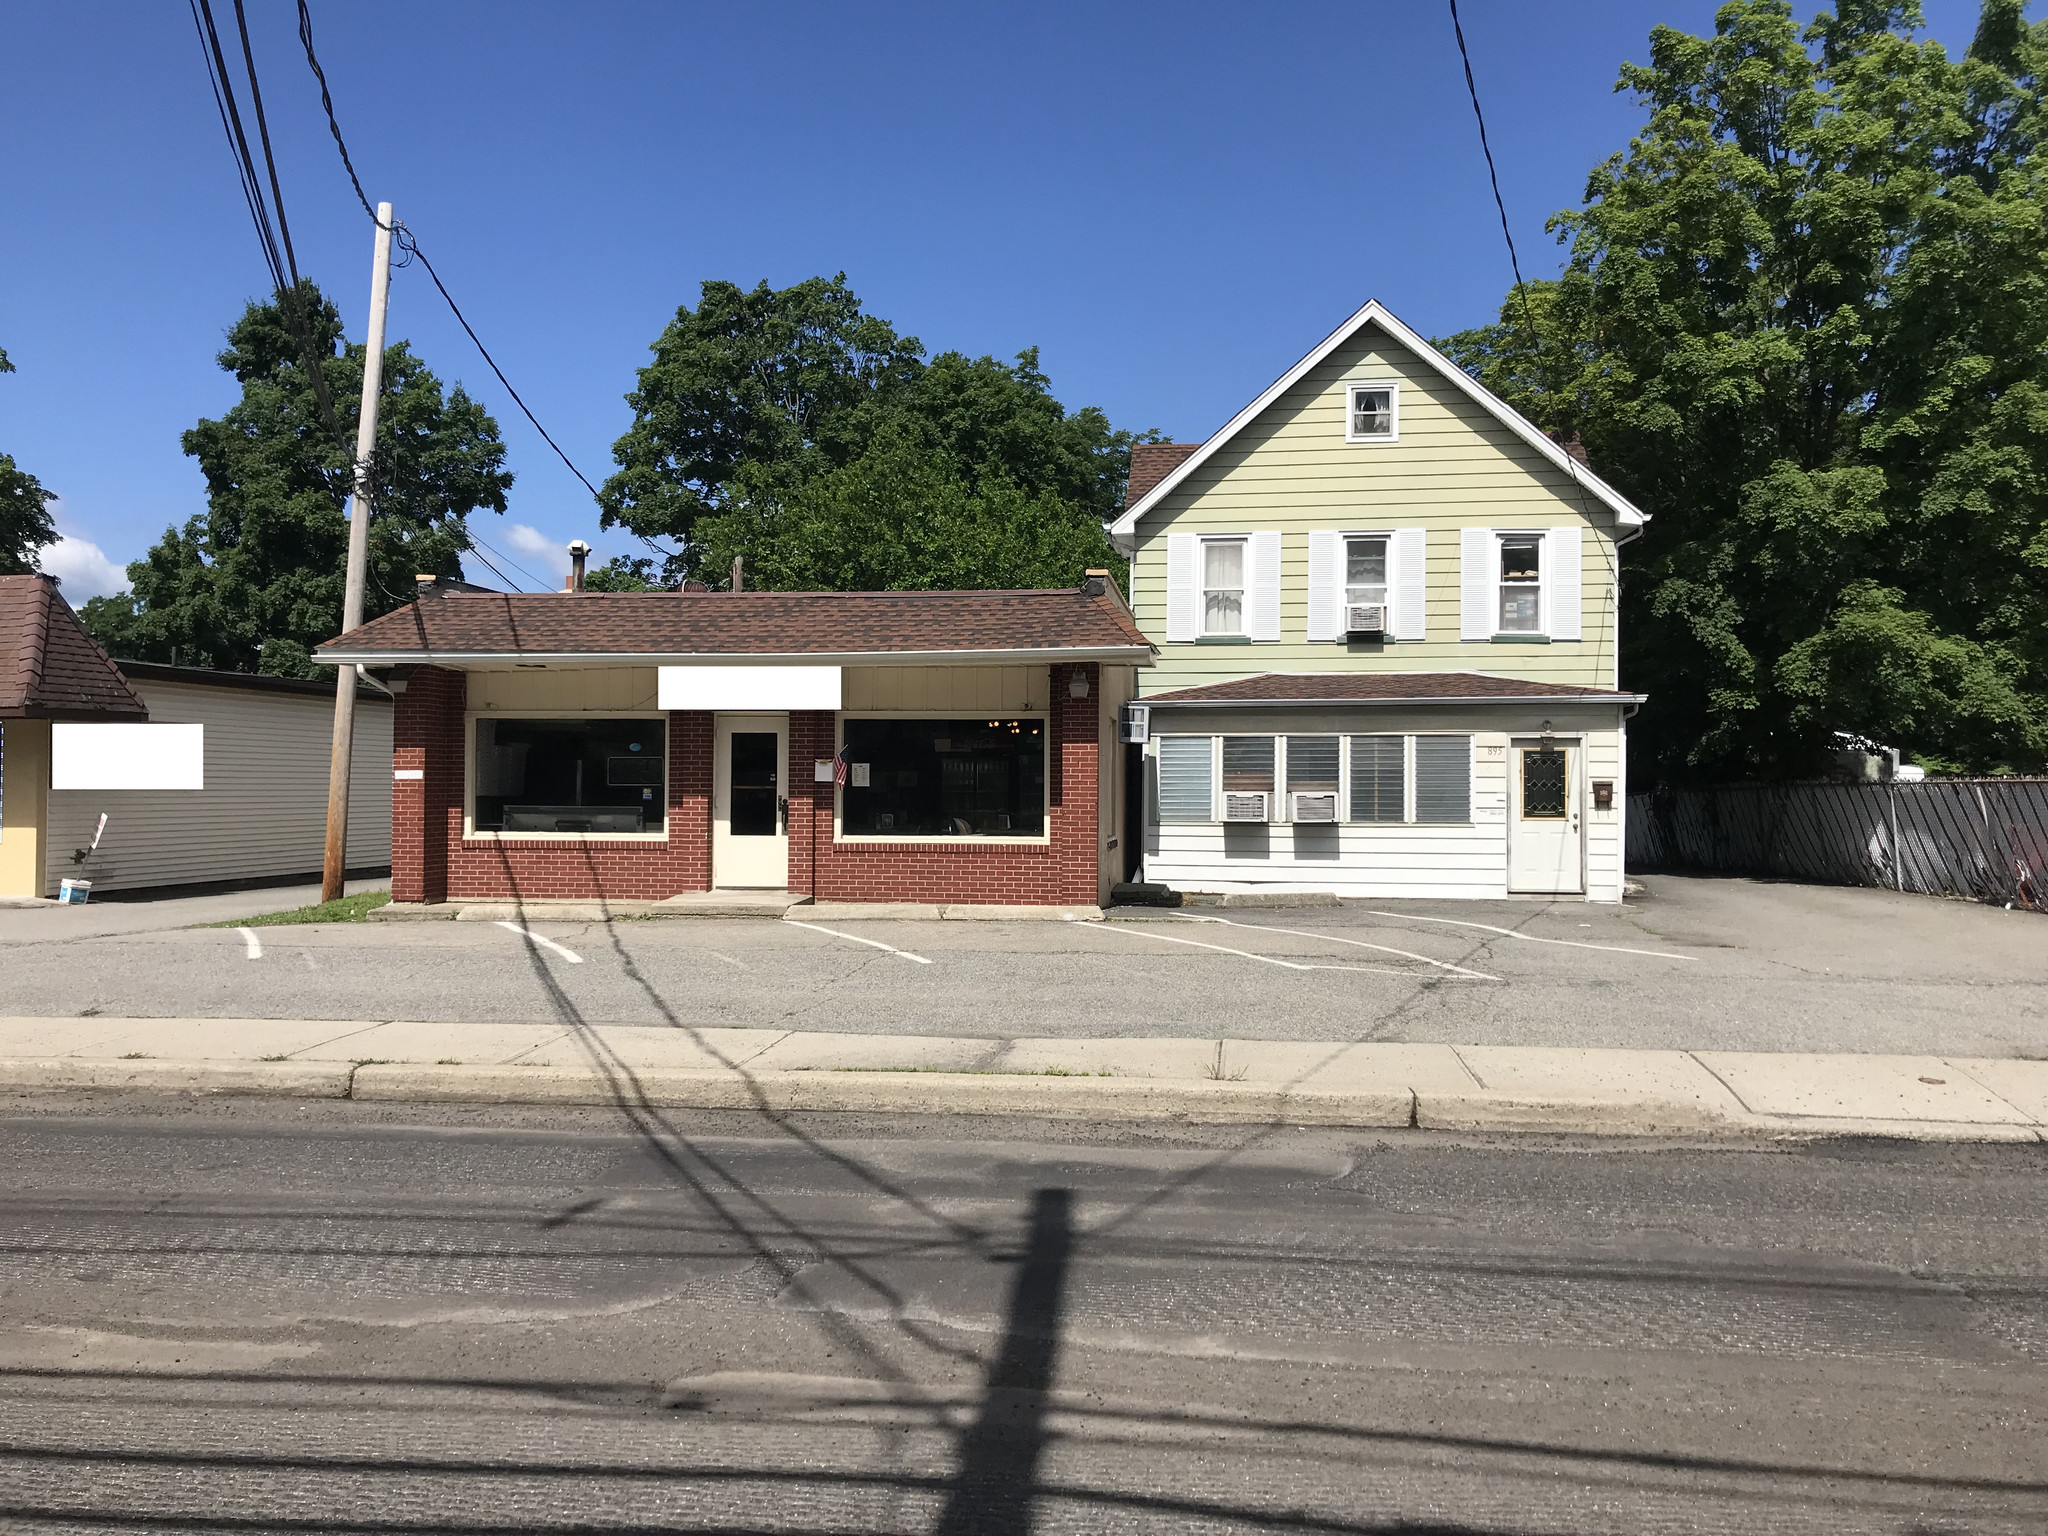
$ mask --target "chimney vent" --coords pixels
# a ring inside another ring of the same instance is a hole
[[[1082,591],[1085,596],[1106,596],[1110,572],[1106,569],[1090,569],[1085,571]]]
[[[570,541],[567,547],[571,562],[571,568],[565,591],[579,593],[585,591],[585,573],[590,547],[585,541],[579,539]]]

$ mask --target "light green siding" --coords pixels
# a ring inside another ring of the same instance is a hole
[[[1144,695],[1268,672],[1355,671],[1471,671],[1583,686],[1616,686],[1615,518],[1611,510],[1454,385],[1384,332],[1369,323],[1287,391],[1139,523],[1132,571],[1133,607],[1138,623],[1160,650],[1158,665],[1139,677]],[[1460,641],[1460,528],[1472,526],[1533,530],[1575,524],[1585,527],[1581,583],[1582,640],[1534,644]],[[1368,647],[1307,640],[1308,537],[1311,530],[1391,531],[1397,527],[1427,530],[1427,638]],[[1281,641],[1269,643],[1172,643],[1166,639],[1167,534],[1261,532],[1282,532]],[[1345,441],[1346,385],[1352,382],[1394,382],[1400,386],[1398,443],[1356,444]]]

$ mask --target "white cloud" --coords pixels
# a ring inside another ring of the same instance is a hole
[[[517,555],[525,557],[521,562],[530,566],[538,560],[558,576],[566,576],[570,568],[570,561],[565,544],[557,541],[528,525],[510,523],[505,530],[506,540]]]
[[[110,559],[96,543],[68,535],[60,535],[58,541],[39,551],[38,562],[41,570],[60,579],[64,596],[74,606],[81,606],[90,597],[111,595],[128,591],[130,584],[124,567]]]

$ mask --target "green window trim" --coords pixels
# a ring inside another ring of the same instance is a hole
[[[1491,643],[1548,645],[1553,642],[1548,635],[1531,633],[1498,633],[1491,637]]]

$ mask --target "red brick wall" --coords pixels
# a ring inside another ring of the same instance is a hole
[[[394,782],[393,899],[432,902],[484,898],[645,900],[710,888],[714,717],[706,711],[670,714],[668,840],[661,843],[621,843],[575,839],[515,840],[463,838],[465,680],[460,673],[428,667],[413,670],[395,716],[395,767],[424,769],[423,780]],[[1091,905],[1097,898],[1097,665],[1053,668],[1049,762],[1050,844],[843,844],[832,841],[835,783],[815,783],[812,764],[836,752],[836,717],[830,712],[792,712],[789,745],[789,889],[827,900]],[[1077,701],[1068,696],[1069,677],[1078,669],[1090,678],[1091,698]]]

